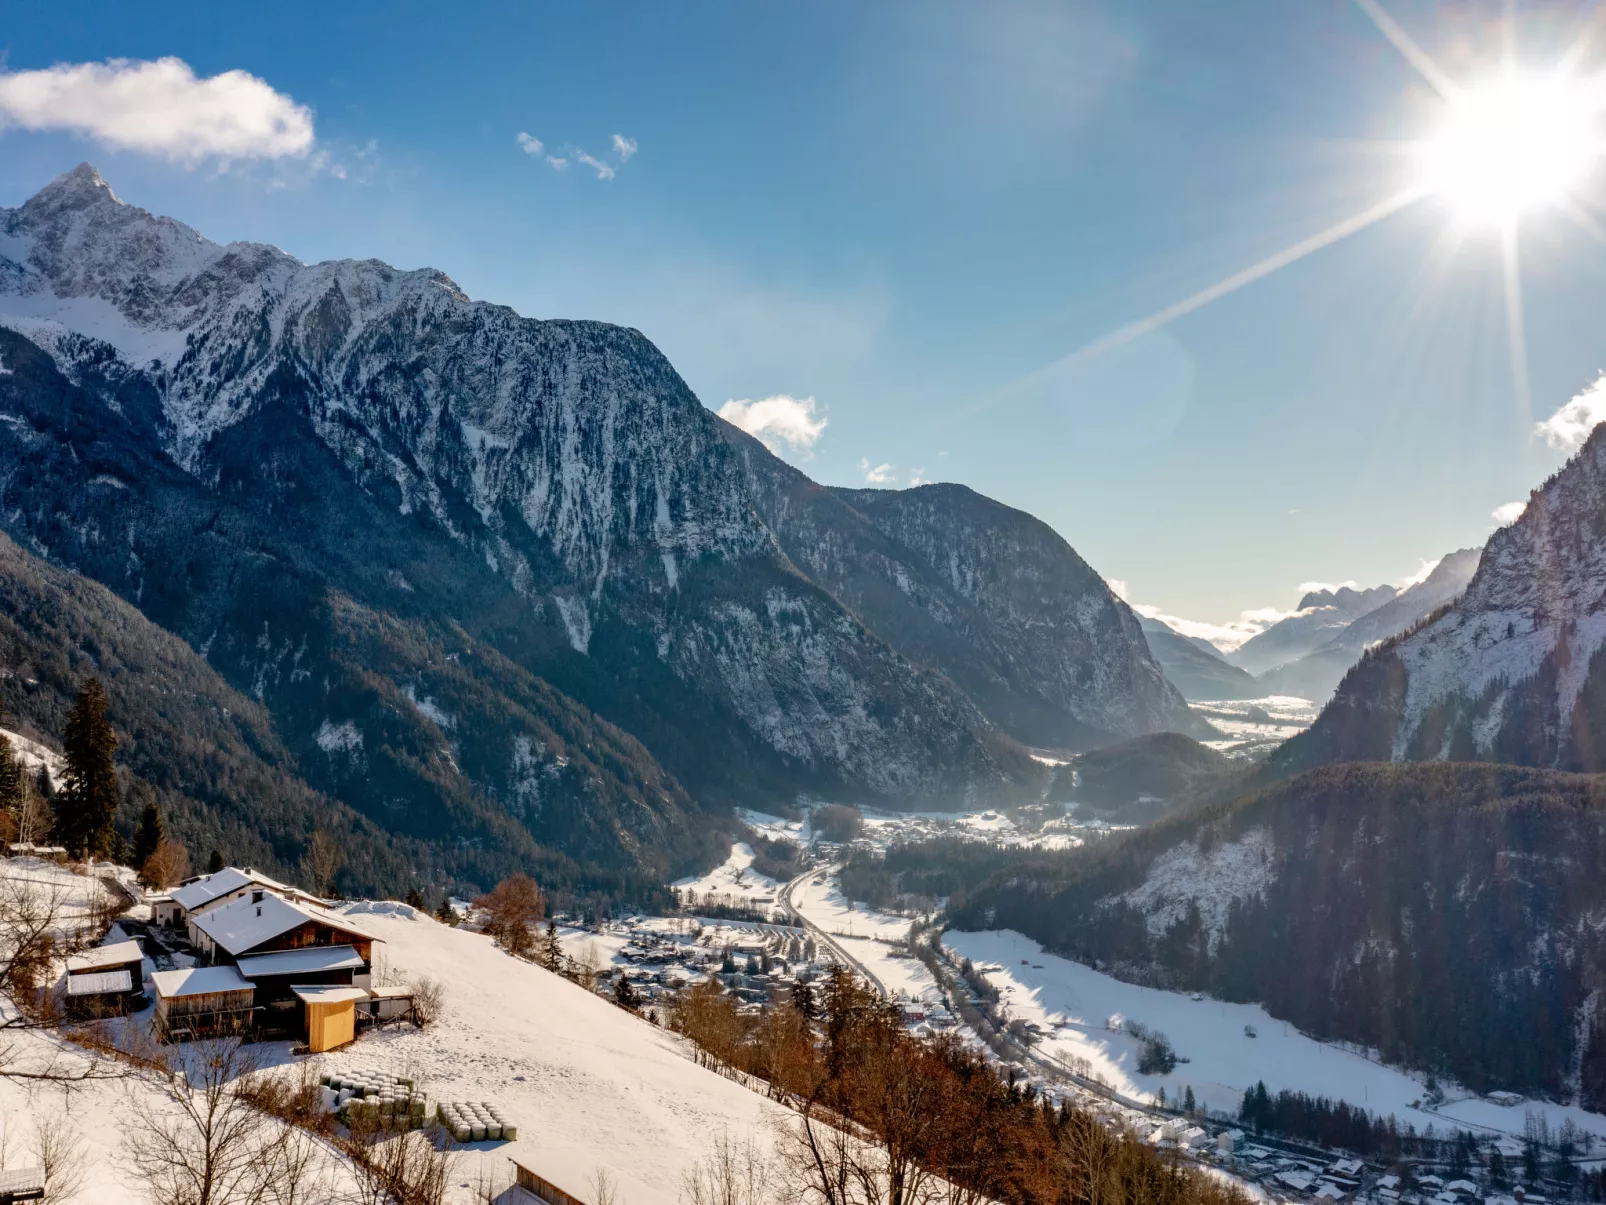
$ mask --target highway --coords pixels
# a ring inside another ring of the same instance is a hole
[[[793,903],[793,892],[807,880],[817,877],[828,877],[840,869],[840,863],[812,869],[796,877],[785,885],[779,897],[783,909],[816,938],[818,943],[832,952],[841,963],[852,970],[872,985],[883,998],[890,999],[890,994],[883,981],[858,959],[847,951],[836,939],[802,913]]]

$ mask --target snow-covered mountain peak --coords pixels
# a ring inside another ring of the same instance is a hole
[[[102,204],[123,205],[99,171],[91,163],[83,162],[71,170],[57,177],[43,188],[23,206],[24,210],[35,216],[67,210],[79,210]]]

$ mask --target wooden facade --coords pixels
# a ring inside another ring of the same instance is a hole
[[[521,1163],[514,1158],[515,1182],[518,1187],[534,1195],[549,1205],[587,1205],[584,1201],[566,1192]]]
[[[158,1035],[166,1042],[179,1037],[191,1037],[243,1032],[252,1025],[255,992],[248,986],[244,989],[179,996],[168,998],[158,994],[154,1018]]]
[[[355,1002],[348,1000],[330,1003],[311,1001],[306,1003],[306,1023],[309,1052],[316,1054],[337,1048],[355,1040]]]

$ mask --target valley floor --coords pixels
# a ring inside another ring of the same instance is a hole
[[[1507,1108],[1444,1085],[1449,1102],[1433,1111],[1412,1107],[1425,1093],[1421,1080],[1346,1047],[1309,1038],[1255,1005],[1234,1004],[1129,984],[1044,951],[1038,943],[1012,931],[969,933],[949,931],[943,943],[960,958],[969,958],[999,990],[1013,1017],[1040,1025],[1047,1035],[1036,1050],[1100,1078],[1117,1091],[1138,1099],[1150,1099],[1163,1087],[1168,1101],[1176,1102],[1190,1085],[1202,1104],[1236,1113],[1245,1089],[1262,1079],[1273,1094],[1284,1089],[1343,1100],[1424,1130],[1429,1126],[1523,1135],[1528,1113],[1545,1113],[1554,1132],[1566,1118],[1581,1128],[1606,1138],[1606,1117],[1575,1108],[1529,1100]],[[1169,1037],[1178,1055],[1190,1059],[1166,1076],[1137,1073],[1138,1043],[1108,1027],[1112,1018],[1136,1021]]]

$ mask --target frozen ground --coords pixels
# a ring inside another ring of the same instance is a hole
[[[902,995],[910,1000],[941,1001],[941,993],[931,972],[914,956],[904,953],[902,944],[910,929],[912,920],[854,906],[844,898],[833,874],[823,884],[810,877],[793,893],[793,904],[807,919],[831,935],[843,948],[880,979],[884,987],[895,997]]]
[[[752,870],[754,851],[749,844],[742,842],[733,845],[729,856],[723,864],[702,875],[682,879],[673,884],[682,899],[723,904],[729,906],[746,906],[764,910],[772,909],[777,905],[781,883]]]
[[[612,1172],[621,1198],[635,1205],[671,1205],[679,1200],[681,1178],[723,1133],[767,1141],[771,1121],[781,1110],[759,1095],[693,1064],[683,1041],[553,974],[503,954],[485,937],[441,925],[402,905],[358,903],[345,910],[388,945],[389,966],[400,976],[431,975],[449,984],[445,1020],[427,1032],[404,1030],[369,1036],[347,1050],[327,1057],[329,1067],[369,1067],[417,1076],[433,1098],[497,1101],[521,1129],[517,1143],[475,1145],[493,1158],[515,1154],[549,1180],[583,1199],[598,1168]]]
[[[1523,1134],[1528,1111],[1547,1113],[1553,1130],[1564,1120],[1606,1136],[1606,1116],[1557,1105],[1526,1102],[1507,1108],[1451,1090],[1452,1102],[1431,1113],[1411,1106],[1424,1093],[1421,1081],[1345,1048],[1307,1038],[1255,1005],[1232,1004],[1131,985],[1044,952],[1037,943],[1011,930],[979,933],[947,932],[944,946],[975,964],[1000,991],[1013,1016],[1040,1025],[1048,1035],[1037,1050],[1072,1065],[1085,1059],[1085,1074],[1097,1075],[1118,1091],[1138,1099],[1149,1099],[1163,1086],[1169,1101],[1179,1098],[1187,1085],[1210,1108],[1236,1111],[1246,1088],[1263,1079],[1272,1093],[1286,1089],[1341,1099],[1424,1130],[1429,1124]],[[1179,1056],[1189,1058],[1167,1076],[1138,1074],[1136,1041],[1107,1027],[1113,1016],[1133,1020],[1167,1035]],[[1246,1025],[1257,1031],[1253,1039],[1245,1034]]]
[[[1313,701],[1292,696],[1269,696],[1263,698],[1244,700],[1197,702],[1189,704],[1193,711],[1207,720],[1223,733],[1223,738],[1203,742],[1208,746],[1227,753],[1246,753],[1279,743],[1310,726],[1321,708]]]

